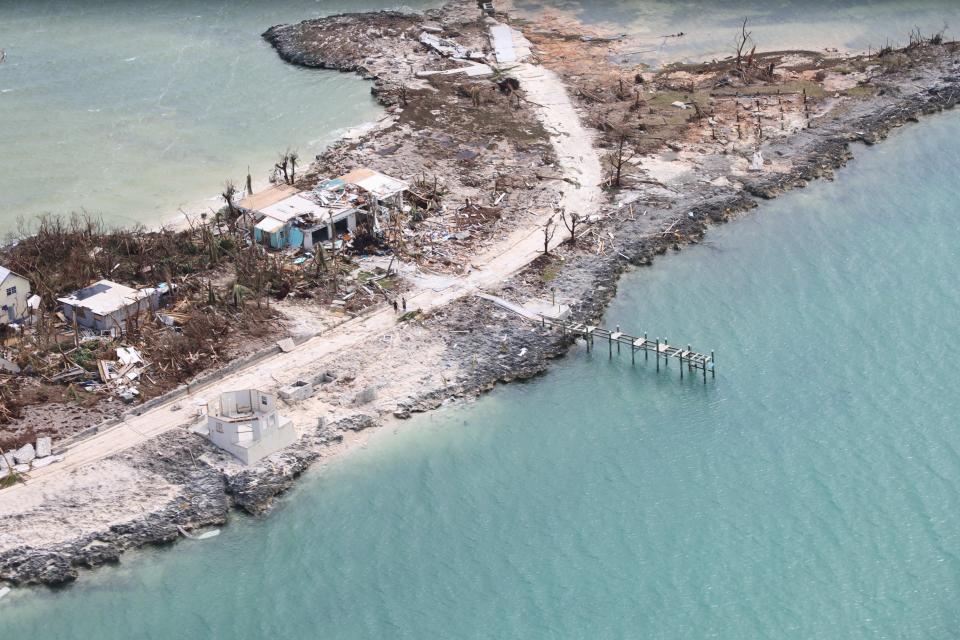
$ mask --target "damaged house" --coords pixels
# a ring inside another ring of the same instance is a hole
[[[58,299],[68,321],[82,327],[103,332],[108,331],[116,335],[123,334],[126,330],[128,322],[137,318],[141,313],[155,311],[159,303],[159,293],[157,289],[152,288],[134,289],[105,279],[94,284],[74,292],[70,296]]]
[[[379,232],[393,210],[402,210],[404,204],[403,195],[409,188],[408,183],[369,169],[357,169],[343,176],[321,182],[313,191],[293,192],[287,188],[276,188],[240,202],[240,206],[254,211],[253,240],[276,251],[289,248],[311,250],[315,246],[354,236],[359,228],[365,228],[372,232]]]
[[[0,265],[0,324],[15,324],[28,315],[30,311],[28,303],[30,296],[30,284],[27,279]]]
[[[212,443],[234,456],[248,466],[294,443],[298,436],[290,418],[278,415],[275,396],[253,389],[222,393],[217,401],[209,407],[206,436]]]
[[[353,234],[357,226],[357,215],[364,213],[348,204],[343,206],[324,206],[313,192],[302,192],[285,198],[262,208],[258,212],[261,218],[254,227],[254,241],[274,249],[299,248],[310,250],[316,245],[329,241],[344,234]]]
[[[358,168],[326,184],[341,186],[337,183],[342,183],[342,188],[349,194],[359,199],[373,219],[373,231],[379,231],[382,223],[389,221],[391,211],[402,211],[404,207],[404,195],[409,189],[409,185],[405,182],[368,168]],[[360,192],[350,194],[354,190]]]

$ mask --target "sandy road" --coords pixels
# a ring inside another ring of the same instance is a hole
[[[30,473],[28,483],[0,492],[0,503],[27,498],[25,491],[33,497],[75,469],[109,456],[192,421],[197,400],[214,398],[223,391],[253,387],[269,390],[322,371],[326,357],[377,337],[396,326],[396,316],[391,308],[384,309],[353,319],[309,340],[290,353],[279,353],[215,381],[192,389],[189,397],[172,400],[75,444],[68,449],[65,461]],[[596,211],[601,200],[602,167],[590,133],[583,127],[561,80],[549,70],[526,63],[518,63],[509,72],[519,80],[529,99],[537,105],[538,116],[548,132],[564,176],[576,181],[580,186],[563,183],[559,205],[568,211],[589,214]],[[434,310],[462,297],[499,283],[531,262],[539,255],[543,245],[542,226],[550,216],[549,212],[536,221],[519,228],[473,261],[474,270],[466,276],[452,281],[449,287],[439,290],[417,288],[407,296],[408,305],[426,311]],[[557,219],[558,228],[552,243],[554,247],[567,238],[566,231]]]

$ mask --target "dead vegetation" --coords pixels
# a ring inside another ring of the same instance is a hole
[[[320,181],[364,166],[411,182],[410,209],[395,219],[388,244],[397,255],[431,270],[463,274],[469,269],[470,257],[528,216],[551,209],[556,188],[553,151],[547,133],[540,124],[520,82],[494,66],[485,74],[449,73],[470,63],[453,59],[419,41],[423,33],[435,34],[451,47],[478,57],[489,53],[488,26],[479,19],[479,9],[466,3],[427,13],[422,19],[388,12],[340,16],[272,30],[267,35],[285,58],[304,65],[360,71],[375,78],[374,92],[380,102],[388,106],[393,122],[375,135],[338,144],[322,154],[297,180],[298,189],[313,189]],[[370,45],[354,46],[354,40],[363,40],[370,34],[376,36]]]
[[[606,186],[616,189],[658,182],[648,180],[637,168],[642,157],[669,149],[689,148],[698,145],[748,156],[766,140],[786,136],[815,124],[818,115],[832,98],[848,97],[854,99],[871,96],[878,90],[874,83],[915,63],[938,56],[942,47],[954,47],[945,41],[943,31],[926,37],[915,28],[905,48],[889,45],[870,55],[845,57],[805,51],[760,52],[747,19],[743,20],[734,36],[729,58],[696,64],[672,64],[652,72],[643,65],[618,65],[614,60],[630,44],[591,36],[572,37],[569,33],[540,28],[526,30],[545,65],[562,75],[573,89],[586,120],[599,131],[607,171]]]
[[[44,216],[19,239],[0,251],[0,262],[29,279],[42,301],[20,328],[3,327],[1,355],[10,366],[0,371],[0,425],[14,423],[25,418],[23,408],[37,404],[57,404],[88,409],[100,402],[137,402],[164,392],[240,354],[255,351],[284,334],[270,302],[293,295],[328,303],[342,293],[343,284],[354,267],[351,256],[341,253],[294,265],[288,255],[275,254],[252,242],[247,227],[238,224],[229,204],[211,220],[202,220],[184,230],[112,229],[90,215]],[[69,322],[58,309],[57,299],[102,278],[135,287],[156,287],[161,291],[159,311],[127,316],[121,330],[98,332]],[[357,310],[380,301],[381,296],[373,293],[358,296],[346,307]],[[132,348],[140,360],[130,367],[118,362],[118,349]],[[10,447],[35,434],[6,432],[0,443]]]

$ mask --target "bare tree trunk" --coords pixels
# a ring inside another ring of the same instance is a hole
[[[556,229],[553,215],[545,224],[543,228],[544,247],[543,250],[544,255],[549,255],[549,245],[555,233]]]

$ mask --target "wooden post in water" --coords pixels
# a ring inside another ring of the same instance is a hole
[[[660,341],[658,336],[656,339],[656,349],[655,353],[656,359],[656,370],[659,371],[660,366],[659,349]]]
[[[644,336],[644,342],[643,346],[644,346],[645,361],[648,360],[648,351],[647,338],[647,334],[645,331]]]
[[[609,358],[612,359],[612,334],[608,332],[608,340],[609,354]]]
[[[714,351],[711,351],[711,377],[715,379],[715,360]]]

